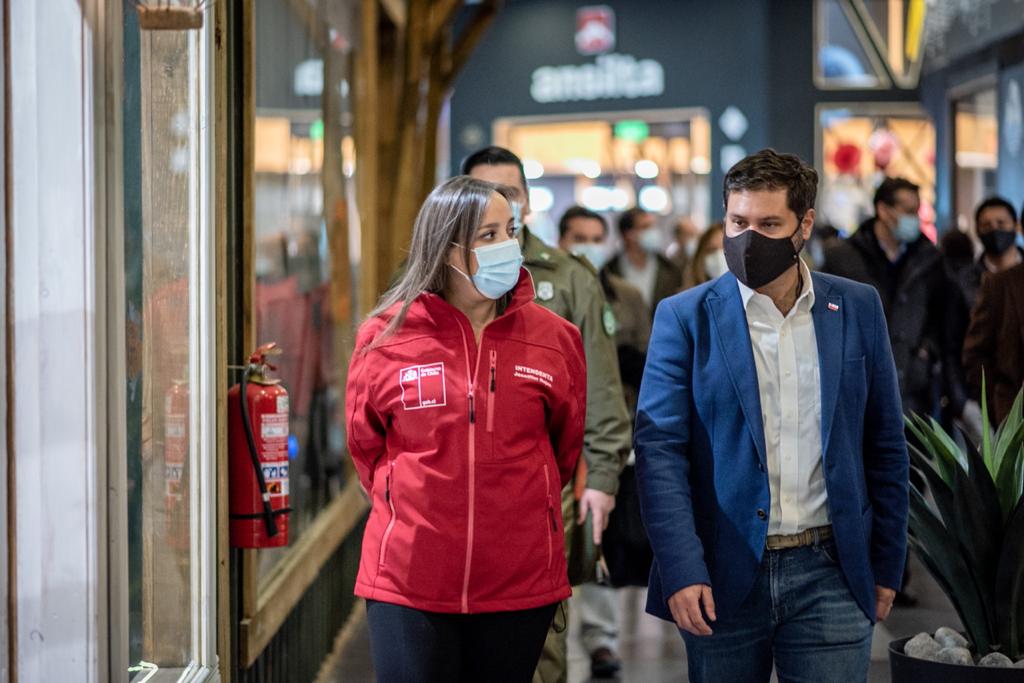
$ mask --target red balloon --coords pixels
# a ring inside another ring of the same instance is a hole
[[[861,152],[859,147],[853,144],[847,143],[842,143],[836,149],[833,156],[833,161],[841,173],[846,174],[851,174],[855,172],[860,164],[861,156]]]

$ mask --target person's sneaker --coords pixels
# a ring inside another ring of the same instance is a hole
[[[595,650],[591,655],[591,678],[604,679],[613,678],[618,674],[621,669],[621,662],[613,651],[606,647],[602,647]]]

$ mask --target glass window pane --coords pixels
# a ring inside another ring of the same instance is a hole
[[[983,199],[996,193],[996,172],[998,164],[998,126],[996,88],[980,90],[954,102],[955,117],[954,133],[955,141],[955,210],[958,227],[965,231],[970,228],[974,209]]]
[[[923,41],[927,8],[924,0],[853,0],[853,4],[858,10],[866,26],[868,33],[875,42],[890,71],[900,82],[901,87],[916,87],[915,67],[919,67],[923,51]]]
[[[874,214],[872,202],[875,189],[885,177],[903,177],[920,186],[922,231],[934,238],[935,165],[935,130],[930,120],[924,114],[893,113],[891,106],[866,104],[856,107],[824,107],[819,110],[820,149],[822,156],[819,167],[822,171],[822,189],[818,203],[818,214],[820,222],[829,224],[847,234],[852,233],[866,219]]]
[[[359,243],[355,204],[351,37],[354,24],[349,2],[262,0],[255,4],[255,23],[254,218],[256,252],[254,294],[258,343],[276,342],[284,353],[277,358],[278,375],[290,396],[290,543],[294,543],[342,486],[346,475],[343,397],[347,363],[359,314],[357,290]],[[261,572],[265,575],[288,550],[284,548],[261,551]]]
[[[854,22],[852,8],[839,0],[817,0],[815,35],[815,78],[819,86],[839,88],[879,88],[888,86],[888,79],[880,74],[880,68],[869,53],[867,37]]]
[[[177,670],[193,661],[192,624],[192,534],[190,507],[198,485],[189,471],[198,454],[192,452],[189,375],[194,360],[189,353],[192,330],[190,265],[197,256],[192,237],[197,219],[196,166],[199,120],[194,88],[198,31],[138,31],[133,3],[126,3],[124,112],[126,311],[128,444],[129,606],[130,671],[134,677],[155,668]]]

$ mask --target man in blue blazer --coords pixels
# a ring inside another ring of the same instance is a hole
[[[657,310],[639,400],[635,437],[637,476],[644,522],[655,556],[648,593],[648,612],[677,624],[686,643],[690,681],[768,681],[774,664],[780,681],[864,681],[869,667],[872,624],[888,616],[905,562],[908,497],[908,464],[898,383],[881,303],[874,289],[842,278],[809,272],[798,256],[813,227],[817,173],[795,156],[764,150],[734,165],[725,178],[725,251],[730,273],[661,302]]]

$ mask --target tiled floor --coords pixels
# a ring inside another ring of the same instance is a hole
[[[685,655],[682,640],[672,626],[645,614],[643,610],[643,592],[637,589],[622,591],[620,597],[622,633],[620,646],[624,669],[619,681],[642,683],[686,682]],[[959,620],[939,588],[918,562],[912,560],[912,592],[920,601],[914,608],[897,609],[886,623],[876,627],[872,650],[872,661],[869,679],[871,683],[889,682],[888,643],[893,639],[927,630],[932,631],[943,624],[959,628]],[[338,666],[329,680],[338,683],[360,683],[373,681],[372,665],[369,654],[369,639],[364,622],[358,622],[338,659]],[[589,662],[578,641],[578,619],[570,618],[570,660],[569,683],[582,683],[589,680]]]

